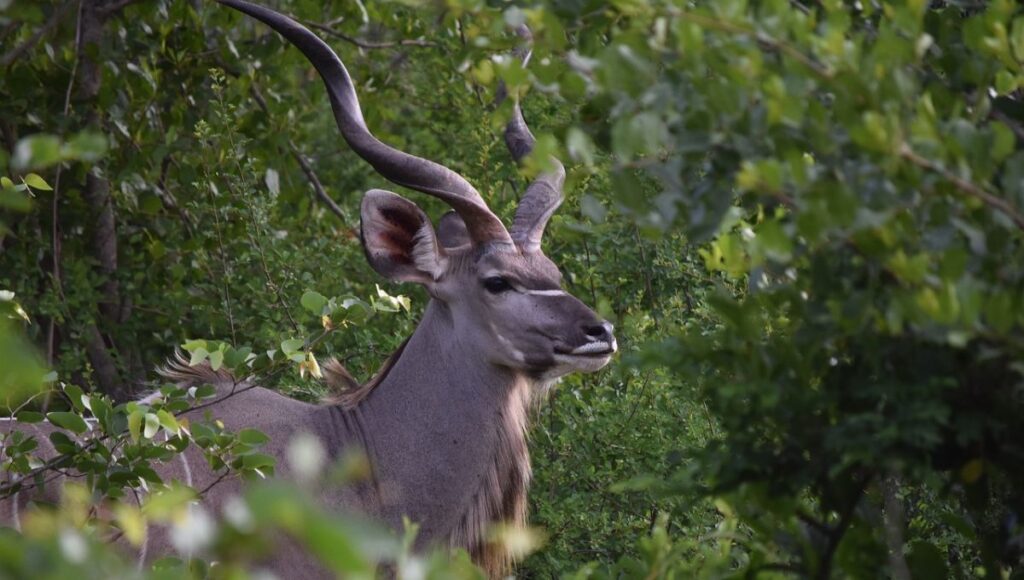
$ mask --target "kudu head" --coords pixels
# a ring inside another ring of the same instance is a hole
[[[541,249],[541,238],[548,220],[563,200],[564,166],[554,158],[549,161],[552,168],[530,184],[522,197],[510,230],[488,207],[478,191],[463,176],[437,163],[396,150],[374,138],[365,124],[351,78],[340,59],[325,42],[295,21],[274,11],[238,0],[217,0],[266,23],[302,51],[323,78],[340,132],[350,147],[389,181],[439,198],[453,208],[434,227],[427,215],[414,203],[397,194],[379,189],[367,192],[361,205],[361,239],[368,261],[377,272],[392,280],[423,284],[432,297],[446,306],[457,338],[493,363],[546,381],[574,371],[594,371],[606,365],[617,348],[611,325],[562,288],[560,271]],[[535,143],[517,103],[504,138],[517,163],[531,152]],[[528,61],[528,51],[518,55]]]

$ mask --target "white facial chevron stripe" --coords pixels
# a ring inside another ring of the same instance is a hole
[[[566,292],[559,290],[526,290],[525,293],[529,295],[542,296],[562,296],[566,295]]]

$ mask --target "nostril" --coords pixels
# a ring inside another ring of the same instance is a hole
[[[589,337],[596,338],[604,338],[609,334],[605,325],[606,324],[598,324],[596,325],[588,325],[584,326],[584,330],[585,334]]]

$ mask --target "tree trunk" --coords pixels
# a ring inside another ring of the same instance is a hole
[[[116,215],[110,184],[100,169],[94,167],[87,174],[82,194],[92,211],[92,253],[97,263],[97,269],[102,278],[101,297],[97,305],[98,319],[86,332],[86,348],[99,390],[117,399],[125,399],[130,393],[117,363],[116,349],[111,336],[121,322],[129,316],[130,310],[124,312],[117,276],[118,261]],[[97,106],[96,101],[102,87],[102,62],[93,58],[102,53],[101,46],[107,20],[121,8],[123,3],[82,0],[79,44],[80,71],[78,97],[78,109],[85,111],[85,126],[98,131],[102,126],[102,113]],[[111,9],[114,4],[119,4],[115,10]]]

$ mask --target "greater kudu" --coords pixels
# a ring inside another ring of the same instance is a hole
[[[416,204],[394,193],[376,189],[366,193],[361,206],[361,240],[370,266],[388,279],[423,284],[431,297],[419,326],[369,383],[349,389],[327,405],[306,404],[261,388],[242,388],[228,376],[178,361],[163,371],[179,383],[213,383],[226,395],[206,409],[232,429],[255,427],[271,437],[267,452],[281,459],[291,436],[304,432],[317,437],[333,458],[355,448],[367,454],[372,472],[369,484],[322,491],[324,504],[359,511],[401,529],[403,515],[420,524],[419,546],[446,545],[465,548],[492,576],[509,569],[506,554],[488,548],[486,529],[495,522],[523,526],[531,471],[525,433],[529,400],[557,378],[574,371],[594,372],[607,364],[617,348],[611,325],[562,288],[559,270],[543,253],[540,244],[545,225],[563,199],[564,168],[557,160],[525,190],[509,231],[468,181],[450,169],[383,144],[367,130],[349,74],[330,46],[294,20],[268,9],[238,0],[217,0],[266,23],[302,52],[323,78],[340,132],[351,148],[388,180],[443,200],[454,209],[440,219],[437,231]],[[162,469],[164,475],[203,490],[216,479],[194,448]],[[299,550],[284,549],[267,566],[288,577],[310,577],[324,573]],[[517,163],[532,151],[534,141],[517,103],[504,138]],[[214,511],[239,490],[240,482],[227,480],[210,488],[202,502]],[[150,557],[168,550],[166,533],[152,529],[146,551]],[[22,497],[5,511],[16,520]],[[344,370],[329,363],[324,370],[343,376]],[[288,466],[281,460],[279,474],[288,477]]]

